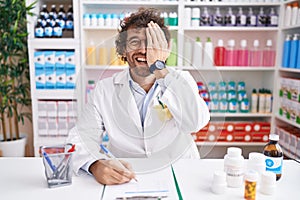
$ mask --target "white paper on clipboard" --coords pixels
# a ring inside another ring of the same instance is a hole
[[[167,167],[158,171],[149,173],[135,175],[138,181],[132,180],[128,183],[119,185],[113,185],[105,186],[104,194],[102,200],[114,200],[118,197],[135,197],[137,196],[142,197],[146,196],[150,197],[160,196],[164,200],[174,200],[178,199],[178,197],[174,180],[171,167]]]

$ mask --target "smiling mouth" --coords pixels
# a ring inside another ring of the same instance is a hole
[[[147,59],[146,58],[138,57],[134,60],[137,60],[135,61],[141,64],[147,64]]]

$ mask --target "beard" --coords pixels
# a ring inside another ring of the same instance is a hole
[[[132,72],[138,76],[143,77],[149,77],[147,76],[151,75],[150,71],[148,66],[138,66],[131,68]]]

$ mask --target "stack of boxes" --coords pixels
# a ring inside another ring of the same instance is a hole
[[[76,79],[75,74],[76,76],[75,60],[74,51],[35,51],[34,54],[35,76],[36,84],[36,89],[75,89]]]
[[[196,133],[193,133],[193,136],[196,142],[216,142],[214,141],[223,142],[264,142],[264,143],[268,141],[268,137],[270,133],[270,122],[260,122],[234,121],[232,122],[211,122],[206,126],[202,129]]]
[[[289,126],[278,126],[275,131],[276,131],[280,138],[279,143],[280,144],[282,148],[284,153],[288,155],[288,157],[296,159],[300,159],[300,129],[298,128],[293,127]]]
[[[77,106],[75,101],[45,101],[41,100],[39,101],[38,102],[38,134],[41,136],[67,136],[69,131],[75,124],[77,116],[77,110],[76,108]]]
[[[300,124],[300,81],[299,79],[285,78],[281,77],[283,78],[280,78],[280,91],[279,93],[280,97],[279,114],[283,117],[297,124]]]

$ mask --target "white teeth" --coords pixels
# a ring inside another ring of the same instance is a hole
[[[144,62],[147,60],[144,58],[137,58],[137,61]]]

